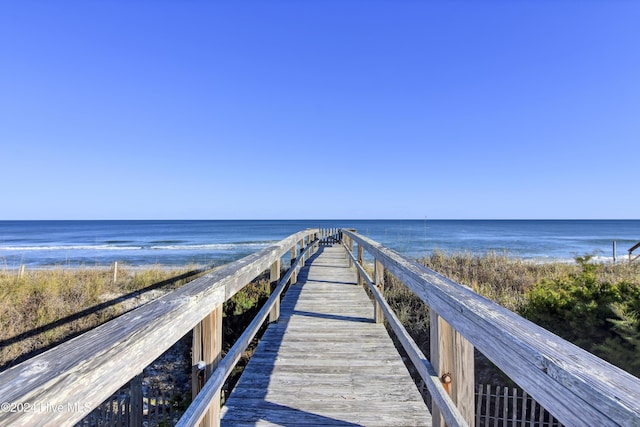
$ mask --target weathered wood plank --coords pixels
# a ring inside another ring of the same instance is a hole
[[[424,418],[419,415],[423,408],[419,405],[408,402],[396,402],[374,403],[369,399],[362,400],[341,398],[328,401],[299,400],[295,402],[295,406],[267,401],[263,399],[243,399],[239,406],[232,402],[226,406],[223,422],[234,426],[236,421],[253,421],[266,420],[288,426],[305,424],[320,425],[333,425],[382,426],[387,427],[394,426],[424,426]]]
[[[245,422],[254,425],[368,425],[393,426],[430,425],[430,416],[427,408],[383,325],[374,322],[371,302],[362,288],[358,286],[355,272],[350,268],[343,248],[323,246],[311,259],[309,265],[300,272],[298,285],[292,286],[282,300],[280,321],[269,326],[235,389],[229,397],[223,409],[222,425],[240,425]]]

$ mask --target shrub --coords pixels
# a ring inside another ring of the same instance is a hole
[[[520,313],[524,317],[604,359],[635,375],[640,376],[640,310],[640,286],[625,280],[614,283],[598,279],[598,272],[605,267],[590,262],[591,256],[575,258],[582,271],[563,278],[542,280],[526,294],[526,303],[521,306]]]

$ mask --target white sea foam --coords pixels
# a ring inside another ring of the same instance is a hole
[[[114,250],[138,250],[144,248],[140,246],[123,246],[101,245],[60,245],[58,246],[0,246],[0,251],[53,251],[76,250],[97,250],[101,251]]]
[[[188,245],[160,245],[150,246],[150,249],[159,250],[226,250],[249,249],[259,249],[264,248],[270,245],[270,243],[221,243],[219,244],[210,244]]]
[[[4,251],[9,252],[34,251],[72,251],[76,250],[81,251],[125,251],[151,249],[152,250],[172,250],[176,251],[185,250],[227,250],[250,249],[261,249],[269,246],[272,242],[249,242],[245,243],[226,243],[206,244],[184,245],[154,245],[148,246],[144,245],[128,246],[104,245],[63,245],[41,246],[0,246],[0,252]]]

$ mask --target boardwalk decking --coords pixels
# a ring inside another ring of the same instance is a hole
[[[356,285],[355,271],[349,268],[344,249],[339,246],[321,246],[302,271],[296,284],[290,287],[282,302],[280,321],[269,326],[237,385],[223,408],[221,424],[225,426],[253,426],[257,425],[298,426],[303,425],[328,426],[431,426],[431,418],[427,408],[383,325],[373,322],[373,307],[362,287]]]
[[[278,425],[283,426],[426,426],[431,425],[431,418],[383,326],[373,321],[373,309],[346,260],[344,247],[352,247],[375,262],[377,272],[388,271],[428,306],[430,317],[430,361],[424,356],[350,251],[350,256],[376,300],[379,320],[383,315],[430,393],[434,405],[450,426],[473,425],[483,410],[474,400],[473,352],[480,351],[538,403],[522,406],[520,423],[534,424],[538,408],[544,407],[566,426],[640,426],[640,380],[445,277],[350,229],[308,229],[297,232],[255,253],[211,271],[177,289],[0,373],[0,395],[3,399],[0,426],[75,426],[87,417],[120,425],[141,425],[151,420],[143,407],[142,371],[189,332],[193,333],[192,362],[194,399],[175,425],[180,427],[215,426],[223,412],[222,426]],[[297,258],[251,323],[220,361],[224,303],[267,270],[276,278],[279,264],[288,253]],[[264,321],[281,311],[280,321],[267,329],[256,354],[221,412],[219,404],[220,389]],[[317,244],[320,237],[345,246],[324,246],[311,257],[279,307],[277,303],[285,284]],[[499,412],[513,421],[512,405],[497,400],[494,405],[483,399],[498,424]],[[445,374],[453,380],[446,388],[441,380]],[[128,384],[129,398],[124,400],[121,389]],[[156,401],[155,414],[166,412]],[[376,274],[373,283],[380,283],[381,274]],[[195,369],[204,361],[205,371]],[[163,422],[174,423],[173,415]]]

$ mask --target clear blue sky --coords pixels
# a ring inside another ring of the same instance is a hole
[[[0,1],[0,219],[193,219],[424,218],[640,218],[640,1],[600,0],[470,1],[241,1],[33,1]]]

